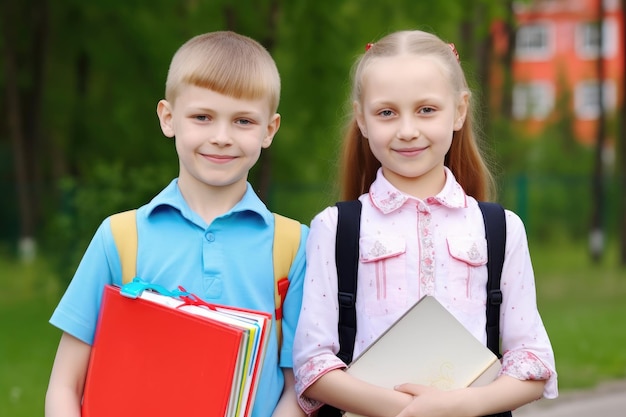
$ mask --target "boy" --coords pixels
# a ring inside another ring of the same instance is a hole
[[[274,310],[274,286],[272,251],[274,218],[247,182],[248,172],[259,158],[261,149],[269,147],[280,125],[280,115],[276,113],[280,94],[280,78],[273,59],[263,47],[252,39],[230,32],[215,32],[191,38],[174,55],[168,73],[165,99],[158,103],[157,112],[164,135],[174,139],[179,161],[179,175],[149,203],[139,208],[137,214],[138,238],[137,277],[173,289],[180,285],[209,302],[266,311]],[[121,284],[120,261],[107,218],[97,230],[66,292],[49,321],[63,331],[51,374],[45,405],[46,416],[80,417],[80,405],[104,284]],[[283,341],[279,356],[276,335],[271,336],[253,411],[253,417],[288,416],[304,415],[296,403],[293,384],[291,346],[300,308],[305,261],[304,249],[308,228],[301,224],[301,243],[289,275],[290,285],[283,307]]]

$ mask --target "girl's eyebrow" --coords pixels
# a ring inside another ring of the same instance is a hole
[[[389,102],[385,101],[371,101],[369,107],[376,108],[393,106],[393,104]]]
[[[422,105],[440,105],[444,100],[444,98],[432,95],[414,100],[413,104]],[[388,106],[393,107],[399,105],[395,101],[384,99],[373,99],[368,101],[370,107],[383,107]]]

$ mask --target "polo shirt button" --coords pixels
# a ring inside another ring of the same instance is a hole
[[[206,239],[210,242],[216,241],[215,240],[215,235],[212,233],[207,233],[206,235]]]

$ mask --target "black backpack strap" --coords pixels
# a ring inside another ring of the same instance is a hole
[[[338,209],[338,218],[335,251],[336,264],[338,279],[338,298],[339,308],[338,331],[340,348],[337,355],[344,363],[349,364],[352,360],[357,327],[355,306],[356,300],[358,266],[359,248],[361,203],[358,199],[352,201],[338,202],[336,205]]]
[[[500,306],[502,302],[502,293],[500,287],[500,283],[505,251],[506,237],[506,221],[504,209],[502,206],[496,203],[484,202],[478,202],[480,208],[483,216],[485,228],[485,234],[487,242],[488,258],[487,267],[488,271],[486,317],[487,347],[499,358],[501,358],[500,347],[499,327],[500,317]],[[509,411],[500,413],[487,417],[511,417],[512,413]]]
[[[359,200],[335,203],[338,208],[338,220],[335,253],[338,278],[338,292],[339,310],[338,329],[340,348],[337,356],[348,365],[352,359],[356,333],[356,311],[355,307],[357,284],[361,204]],[[502,301],[502,293],[500,289],[500,282],[505,250],[506,236],[506,222],[504,208],[496,203],[478,202],[480,208],[483,215],[488,254],[487,312],[487,322],[486,326],[488,347],[500,358],[499,335],[499,327],[500,305]],[[326,404],[318,412],[319,417],[341,416],[341,411]],[[511,417],[511,411],[494,415],[489,417]]]
[[[337,355],[344,363],[348,364],[352,361],[356,334],[356,298],[358,271],[361,202],[357,200],[336,203],[338,214],[337,231],[335,249],[335,255],[338,280],[338,294],[339,312],[338,321],[339,351]],[[340,417],[343,413],[338,409],[329,405],[325,405],[317,411],[317,417]]]
[[[479,206],[482,212],[485,226],[485,234],[487,242],[488,260],[487,304],[486,308],[487,322],[486,326],[487,338],[487,345],[500,359],[501,358],[499,336],[500,306],[502,302],[502,293],[500,289],[501,274],[504,261],[505,246],[506,240],[506,223],[504,210],[502,206],[496,203],[482,202],[478,202]]]

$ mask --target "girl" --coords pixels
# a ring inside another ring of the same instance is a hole
[[[454,46],[431,34],[420,31],[402,31],[387,36],[367,49],[355,66],[352,97],[353,116],[348,128],[342,159],[342,199],[359,199],[363,204],[360,233],[360,256],[357,292],[357,329],[354,358],[362,352],[415,302],[425,295],[435,296],[479,341],[486,342],[485,313],[487,270],[483,220],[477,201],[492,198],[492,178],[481,156],[472,127],[470,92]],[[312,413],[325,403],[346,411],[369,416],[480,416],[514,409],[541,397],[557,397],[557,382],[552,348],[536,306],[534,279],[524,227],[519,217],[507,210],[506,257],[502,274],[503,302],[501,306],[502,371],[495,381],[486,386],[444,391],[412,384],[399,385],[395,391],[374,386],[343,372],[345,364],[335,356],[338,350],[337,276],[335,266],[336,207],[328,207],[312,220],[307,249],[307,264],[303,303],[294,346],[294,369],[299,403],[307,413]],[[476,263],[474,257],[459,255],[451,249],[461,245],[484,261]]]

